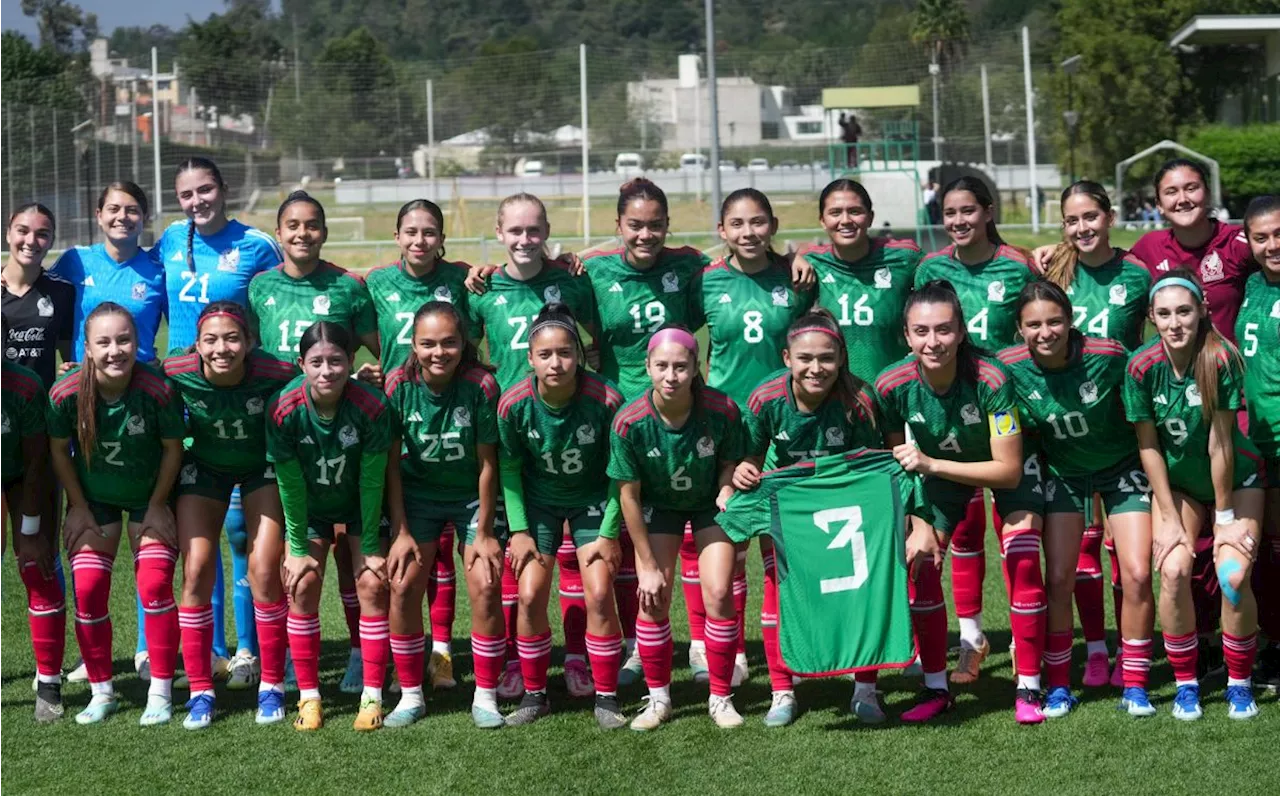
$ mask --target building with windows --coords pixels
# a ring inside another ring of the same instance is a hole
[[[1206,108],[1216,122],[1233,125],[1257,123],[1274,123],[1280,120],[1280,14],[1259,14],[1255,15],[1203,15],[1194,17],[1179,29],[1169,41],[1169,46],[1180,51],[1194,51],[1203,47],[1240,47],[1240,56],[1233,65],[1244,65],[1247,76],[1244,81],[1227,86],[1218,99],[1217,108]]]

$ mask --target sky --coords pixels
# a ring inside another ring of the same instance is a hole
[[[213,13],[222,13],[225,5],[219,0],[73,0],[83,11],[97,14],[102,34],[108,34],[117,27],[148,26],[155,24],[162,24],[176,30],[186,25],[188,17],[201,21]],[[16,30],[25,34],[34,41],[38,35],[34,19],[22,15],[21,0],[0,0],[0,26],[5,30]]]

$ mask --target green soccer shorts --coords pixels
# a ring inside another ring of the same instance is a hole
[[[130,522],[138,524],[143,522],[148,507],[145,503],[140,506],[119,506],[102,502],[89,500],[89,509],[95,521],[100,527],[123,522],[122,514],[128,514]]]
[[[410,533],[417,543],[438,543],[447,524],[452,524],[457,537],[463,539],[465,544],[474,543],[479,521],[479,498],[467,501],[444,502],[431,500],[406,492],[404,500],[406,519]],[[499,500],[494,525],[494,534],[502,543],[506,541],[506,524],[501,502]]]
[[[599,536],[604,517],[605,501],[577,508],[547,507],[532,504],[525,504],[530,533],[534,535],[538,552],[544,555],[554,555],[561,545],[564,534],[564,526],[567,521],[576,548],[581,548],[595,541]]]
[[[230,473],[214,469],[201,464],[187,452],[184,456],[184,461],[176,486],[176,496],[196,495],[229,504],[235,487],[240,486],[242,498],[264,487],[276,488],[277,484],[273,467],[266,462],[261,469],[240,473]]]
[[[688,525],[694,532],[717,525],[715,518],[719,510],[714,506],[708,509],[690,510],[673,510],[661,509],[645,504],[642,509],[649,534],[677,535],[682,537]]]
[[[1081,476],[1051,476],[1045,480],[1045,501],[1048,514],[1081,513],[1095,522],[1098,518],[1092,518],[1092,495],[1100,495],[1106,516],[1128,513],[1151,513],[1151,488],[1138,456],[1134,454],[1109,468],[1092,474]]]
[[[926,514],[933,528],[938,532],[952,533],[967,514],[969,502],[974,498],[975,487],[936,477],[926,477],[923,484],[927,501]],[[1014,489],[992,489],[997,512],[1004,518],[1020,511],[1026,511],[1042,516],[1045,512],[1044,487],[1042,476],[1041,462],[1038,456],[1031,456],[1024,461],[1023,470],[1019,483]]]

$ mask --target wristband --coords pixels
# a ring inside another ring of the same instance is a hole
[[[1227,525],[1235,522],[1236,519],[1233,507],[1225,510],[1215,510],[1215,525]]]
[[[23,514],[20,529],[21,535],[28,536],[37,536],[40,531],[41,520],[40,516],[32,516]]]

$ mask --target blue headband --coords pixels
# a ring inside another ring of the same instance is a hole
[[[1149,293],[1149,301],[1153,299],[1156,293],[1161,289],[1173,286],[1183,287],[1190,291],[1196,298],[1203,301],[1203,294],[1201,288],[1192,281],[1181,277],[1167,277],[1157,282],[1151,289]]]

